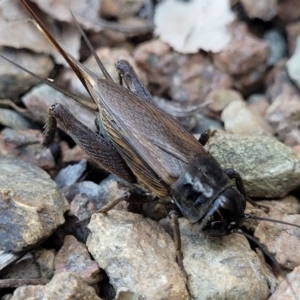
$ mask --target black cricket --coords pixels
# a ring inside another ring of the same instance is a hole
[[[50,107],[48,119],[45,129],[43,146],[49,146],[54,137],[57,122],[90,157],[101,167],[132,184],[131,194],[103,207],[99,212],[106,212],[119,202],[124,200],[131,202],[151,202],[155,197],[168,198],[176,205],[170,205],[170,215],[172,222],[178,264],[183,268],[180,247],[180,237],[177,217],[181,214],[193,223],[198,222],[202,225],[202,229],[208,236],[222,236],[230,234],[238,230],[248,216],[244,213],[247,199],[240,175],[232,169],[223,170],[216,160],[203,147],[209,138],[209,132],[205,131],[198,140],[181,126],[177,121],[156,106],[150,94],[141,83],[134,71],[127,61],[122,60],[118,62],[117,67],[124,84],[127,88],[114,82],[101,62],[81,28],[74,19],[104,75],[105,79],[99,78],[61,48],[31,9],[25,0],[20,1],[31,15],[46,38],[62,55],[79,78],[92,99],[84,99],[61,89],[49,81],[38,76],[12,62],[10,62],[97,113],[96,123],[99,129],[99,133],[92,132],[88,127],[81,123],[61,104],[55,104]],[[134,184],[142,186],[147,192],[140,193],[140,189],[134,188]]]

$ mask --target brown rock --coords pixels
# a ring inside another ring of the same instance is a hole
[[[247,13],[250,18],[258,18],[268,22],[270,20],[276,15],[277,11],[277,0],[241,0],[240,2],[242,3]]]
[[[286,26],[286,30],[288,43],[289,54],[290,56],[294,53],[296,46],[296,40],[297,38],[300,34],[300,21],[292,23],[291,23]]]
[[[85,108],[81,105],[75,102],[74,100],[67,97],[45,84],[40,84],[34,88],[29,92],[22,97],[22,101],[27,108],[31,115],[34,120],[43,124],[47,122],[48,110],[51,105],[57,103],[63,104],[64,106],[68,108],[77,119],[89,127],[95,130],[94,118],[95,120],[95,113],[92,111]]]
[[[292,146],[299,144],[300,138],[298,129],[300,125],[300,95],[289,96],[283,95],[278,96],[275,100],[266,111],[266,117],[267,121],[271,124],[278,136],[280,140],[284,141],[287,145]]]
[[[297,0],[278,0],[278,8],[277,6],[278,11],[277,16],[282,20],[288,22],[294,21],[300,17],[300,2]]]
[[[43,139],[42,133],[38,130],[34,130],[30,129],[26,130],[15,130],[6,128],[0,134],[0,154],[8,157],[15,158],[37,165],[43,169],[48,170],[53,169],[55,165],[54,159],[50,149],[43,148],[40,146]]]
[[[270,101],[271,103],[275,101],[279,95],[283,95],[286,97],[291,97],[298,94],[298,92],[296,88],[291,81],[288,74],[286,70],[286,62],[285,60],[281,60],[273,69],[268,75],[265,85],[267,86],[266,96]]]
[[[92,162],[91,158],[77,145],[76,145],[72,148],[71,149],[67,143],[68,142],[62,141],[60,142],[61,150],[62,160],[64,163],[77,162],[83,159],[85,159],[89,161],[90,162]]]
[[[149,83],[156,87],[152,92],[150,84],[150,91],[156,96],[161,96],[167,93],[173,101],[186,102],[190,104],[197,104],[202,103],[209,92],[216,89],[225,89],[230,88],[232,84],[232,80],[230,76],[219,70],[214,66],[208,57],[201,53],[190,55],[185,55],[174,52],[169,52],[169,48],[161,46],[157,51],[154,46],[159,42],[151,42],[142,44],[136,51],[134,55],[136,59],[147,71]]]
[[[56,189],[56,184],[52,181],[47,173],[38,167],[29,163],[14,159],[0,156],[0,163],[1,167],[0,178],[0,214],[1,232],[0,249],[15,252],[19,252],[30,248],[50,236],[55,230],[58,227],[64,223],[64,219],[63,215],[68,208],[68,204],[66,200]]]
[[[222,70],[230,74],[235,75],[245,75],[255,70],[260,66],[264,64],[268,56],[269,52],[269,48],[268,43],[262,40],[257,38],[249,33],[244,23],[235,24],[234,30],[234,37],[232,41],[222,52],[213,54],[214,63]]]
[[[55,258],[55,275],[66,271],[75,273],[79,275],[84,282],[90,285],[99,282],[101,279],[99,266],[96,261],[92,261],[87,249],[85,245],[77,241],[75,237],[69,235],[65,237],[63,246],[58,252]]]
[[[71,299],[78,300],[84,299],[95,300],[100,300],[101,298],[96,295],[95,290],[91,287],[82,282],[80,276],[72,272],[64,272],[54,276],[50,282],[44,286],[40,285],[36,286],[23,286],[16,289],[11,300],[43,299],[52,299],[67,300]]]
[[[296,267],[290,274],[288,274],[287,278],[280,283],[277,289],[274,294],[273,294],[267,299],[270,300],[295,300],[298,298],[296,297],[300,295],[300,287],[299,283],[300,279],[300,267]]]
[[[292,270],[296,267],[300,265],[300,252],[299,254],[300,240],[299,238],[300,234],[300,229],[293,226],[269,222],[263,221],[260,222],[255,231],[254,236],[263,244],[268,248],[269,252],[273,254],[278,263],[283,267],[287,269]],[[281,215],[278,211],[274,211],[270,218],[287,222],[294,224],[300,225],[300,215]]]
[[[130,17],[137,13],[140,10],[144,3],[142,0],[121,0],[123,1],[117,0],[103,0],[101,3],[101,9],[100,11],[102,16],[107,17],[113,17],[121,19]]]

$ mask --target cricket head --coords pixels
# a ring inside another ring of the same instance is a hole
[[[240,192],[224,172],[215,159],[210,156],[201,156],[192,163],[187,169],[170,188],[170,194],[175,203],[183,215],[193,223],[198,222],[202,224],[202,229],[208,236],[222,236],[227,235],[237,230],[242,224],[245,218],[246,199]]]

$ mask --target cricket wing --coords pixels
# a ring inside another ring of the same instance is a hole
[[[97,99],[104,128],[110,140],[118,150],[135,175],[146,185],[160,196],[167,193],[168,187],[175,182],[180,175],[194,159],[200,155],[206,154],[205,150],[197,140],[189,133],[175,120],[170,116],[155,106],[140,98],[135,94],[119,85],[113,84],[110,81],[98,80],[98,85],[91,91],[94,99]]]

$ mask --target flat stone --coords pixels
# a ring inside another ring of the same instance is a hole
[[[68,209],[68,204],[65,198],[56,188],[56,184],[52,181],[47,173],[38,167],[29,163],[19,160],[0,156],[1,173],[0,174],[0,221],[1,225],[0,238],[0,249],[6,251],[19,252],[30,248],[49,237],[55,230],[58,227],[64,223],[64,214]]]
[[[91,232],[87,241],[87,245],[90,252],[99,264],[106,272],[112,285],[115,289],[117,294],[116,299],[151,299],[155,300],[164,299],[188,299],[188,293],[185,286],[186,281],[175,259],[175,251],[174,244],[170,236],[154,221],[145,218],[140,215],[121,211],[116,211],[112,210],[105,214],[94,214],[88,227]]]

